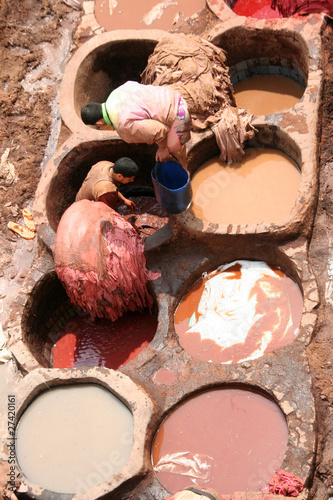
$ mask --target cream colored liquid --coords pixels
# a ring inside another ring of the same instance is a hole
[[[49,490],[64,493],[73,493],[85,490],[98,484],[112,476],[126,464],[131,451],[133,439],[133,417],[131,412],[118,398],[102,387],[93,384],[53,388],[39,396],[27,409],[20,420],[16,433],[16,449],[18,462],[23,472],[30,481]]]
[[[205,0],[191,0],[191,2],[184,0],[141,0],[138,2],[131,0],[96,0],[95,5],[95,15],[97,22],[107,30],[128,29],[161,29],[167,31],[182,24],[187,19],[205,7]]]
[[[284,111],[294,106],[300,99],[304,92],[303,87],[296,82],[287,77],[273,76],[266,75],[250,78],[239,83],[234,86],[234,94],[237,107],[246,109],[255,115],[267,114]]]
[[[229,166],[223,163],[216,157],[203,164],[195,173],[191,181],[193,192],[193,198],[191,209],[195,216],[206,221],[224,224],[256,224],[264,222],[281,223],[290,213],[295,204],[301,176],[300,172],[294,163],[285,154],[273,149],[261,149],[249,148],[240,163]]]

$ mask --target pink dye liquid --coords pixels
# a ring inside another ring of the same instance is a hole
[[[235,363],[250,359],[254,359],[266,353],[293,342],[296,336],[301,319],[303,304],[302,294],[296,282],[276,266],[269,266],[275,273],[276,277],[263,274],[254,284],[247,297],[240,281],[238,290],[233,290],[233,295],[229,301],[230,306],[223,307],[224,302],[230,299],[227,286],[229,280],[242,280],[242,266],[238,263],[222,272],[227,273],[225,293],[222,289],[221,296],[216,298],[216,302],[221,304],[220,309],[216,316],[216,322],[221,318],[233,324],[235,342],[230,342],[227,346],[211,335],[211,338],[203,338],[202,334],[195,331],[196,325],[190,330],[190,319],[194,313],[198,319],[197,325],[200,325],[201,315],[198,308],[207,280],[203,279],[198,280],[183,297],[175,313],[175,329],[182,347],[193,357],[204,361],[210,361],[216,363]],[[241,321],[242,316],[247,321],[248,331],[243,341],[239,341],[238,332],[242,326]],[[248,302],[255,299],[256,302],[252,317],[244,315]],[[221,323],[222,336],[225,323]],[[207,336],[209,337],[211,331],[208,327]],[[232,335],[232,331],[228,330],[228,336]]]
[[[214,488],[221,494],[231,494],[236,491],[253,491],[265,486],[275,470],[281,467],[288,441],[288,430],[284,416],[278,406],[266,397],[250,391],[237,389],[219,389],[206,392],[188,400],[167,417],[158,430],[152,448],[152,460],[158,479],[171,494],[191,485]]]
[[[251,17],[259,19],[265,19],[278,18],[283,17],[276,8],[276,10],[271,8],[271,0],[236,0],[236,1],[233,7],[233,12],[241,16]]]
[[[120,29],[161,29],[167,31],[182,24],[187,19],[205,7],[205,0],[193,0],[190,2],[187,0],[141,0],[137,3],[132,0],[96,0],[95,5],[95,16],[98,23],[108,31]]]
[[[111,369],[116,369],[133,359],[151,342],[155,334],[157,326],[157,318],[148,313],[129,312],[114,322],[104,319],[91,320],[89,315],[77,316],[64,326],[52,350],[52,368],[64,368],[81,367],[104,366]]]

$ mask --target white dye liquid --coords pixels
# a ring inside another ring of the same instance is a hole
[[[55,388],[45,392],[32,403],[21,417],[16,433],[16,452],[19,465],[26,477],[32,482],[46,489],[61,493],[74,493],[93,487],[112,476],[126,464],[131,451],[133,440],[133,416],[129,409],[115,396],[107,390],[97,385],[82,385]]]

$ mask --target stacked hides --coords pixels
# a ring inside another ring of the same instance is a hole
[[[243,146],[244,141],[254,136],[256,131],[251,124],[252,117],[246,110],[236,108],[232,85],[228,73],[228,68],[225,64],[226,57],[224,51],[205,40],[194,35],[176,34],[169,34],[157,44],[154,51],[149,57],[147,66],[141,76],[142,84],[167,85],[177,90],[186,101],[190,110],[192,121],[192,127],[194,131],[201,131],[211,128],[214,134],[221,153],[220,159],[229,163],[240,160],[244,153]]]
[[[153,301],[147,290],[147,280],[156,279],[159,275],[149,272],[146,268],[146,260],[143,252],[144,242],[130,223],[104,203],[82,200],[73,204],[66,210],[61,219],[57,231],[54,252],[55,269],[71,301],[85,312],[89,312],[92,318],[99,317],[104,317],[114,321],[127,311],[139,310],[147,307],[151,309]]]

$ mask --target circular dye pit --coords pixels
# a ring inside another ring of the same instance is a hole
[[[114,395],[102,387],[90,384],[54,388],[37,397],[22,415],[16,431],[16,452],[19,465],[26,477],[32,482],[46,489],[61,493],[75,493],[92,487],[111,477],[125,465],[130,455],[133,441],[133,416],[129,409]]]
[[[231,494],[236,491],[253,491],[265,486],[275,470],[281,467],[288,441],[288,428],[283,414],[277,405],[265,396],[248,390],[234,389],[216,389],[197,395],[181,405],[166,418],[158,430],[153,443],[152,458],[154,469],[158,479],[169,492],[174,493],[190,485],[213,488],[221,494]]]
[[[250,78],[242,81],[234,86],[234,94],[236,102],[238,108],[243,108],[248,110],[255,115],[264,115],[278,112],[282,112],[294,106],[301,98],[304,92],[304,88],[298,83],[287,77],[279,76],[266,75]]]
[[[303,301],[301,292],[297,284],[279,268],[259,261],[250,261],[240,260],[221,266],[210,273],[206,274],[191,287],[181,300],[175,314],[175,329],[182,347],[194,358],[215,363],[235,363],[255,359],[278,348],[293,343],[298,332],[302,313]]]
[[[117,208],[117,212],[119,213],[134,226],[140,235],[144,238],[154,233],[168,223],[169,219],[169,214],[160,206],[155,198],[147,196],[131,196],[127,197],[135,203],[136,207],[134,211],[124,204],[119,205]]]
[[[232,9],[234,13],[241,16],[252,17],[258,19],[263,19],[282,18],[283,16],[279,12],[277,8],[276,10],[271,8],[271,0],[236,0]]]
[[[193,0],[189,2],[186,0],[142,0],[138,3],[131,0],[96,0],[95,5],[95,16],[98,23],[108,31],[120,29],[159,29],[167,31],[181,25],[185,20],[198,12],[205,7],[205,0]]]
[[[53,368],[91,367],[102,366],[112,369],[116,369],[133,359],[153,340],[157,327],[157,318],[147,312],[142,313],[136,312],[128,312],[114,322],[104,318],[98,318],[93,322],[88,314],[78,315],[67,323],[62,329],[52,349],[51,361]]]
[[[194,174],[191,180],[193,192],[193,199],[191,207],[192,213],[201,220],[222,224],[259,224],[265,222],[280,223],[288,217],[296,202],[301,175],[296,165],[290,158],[280,151],[270,148],[247,148],[241,162],[230,166],[215,157],[204,163]]]

